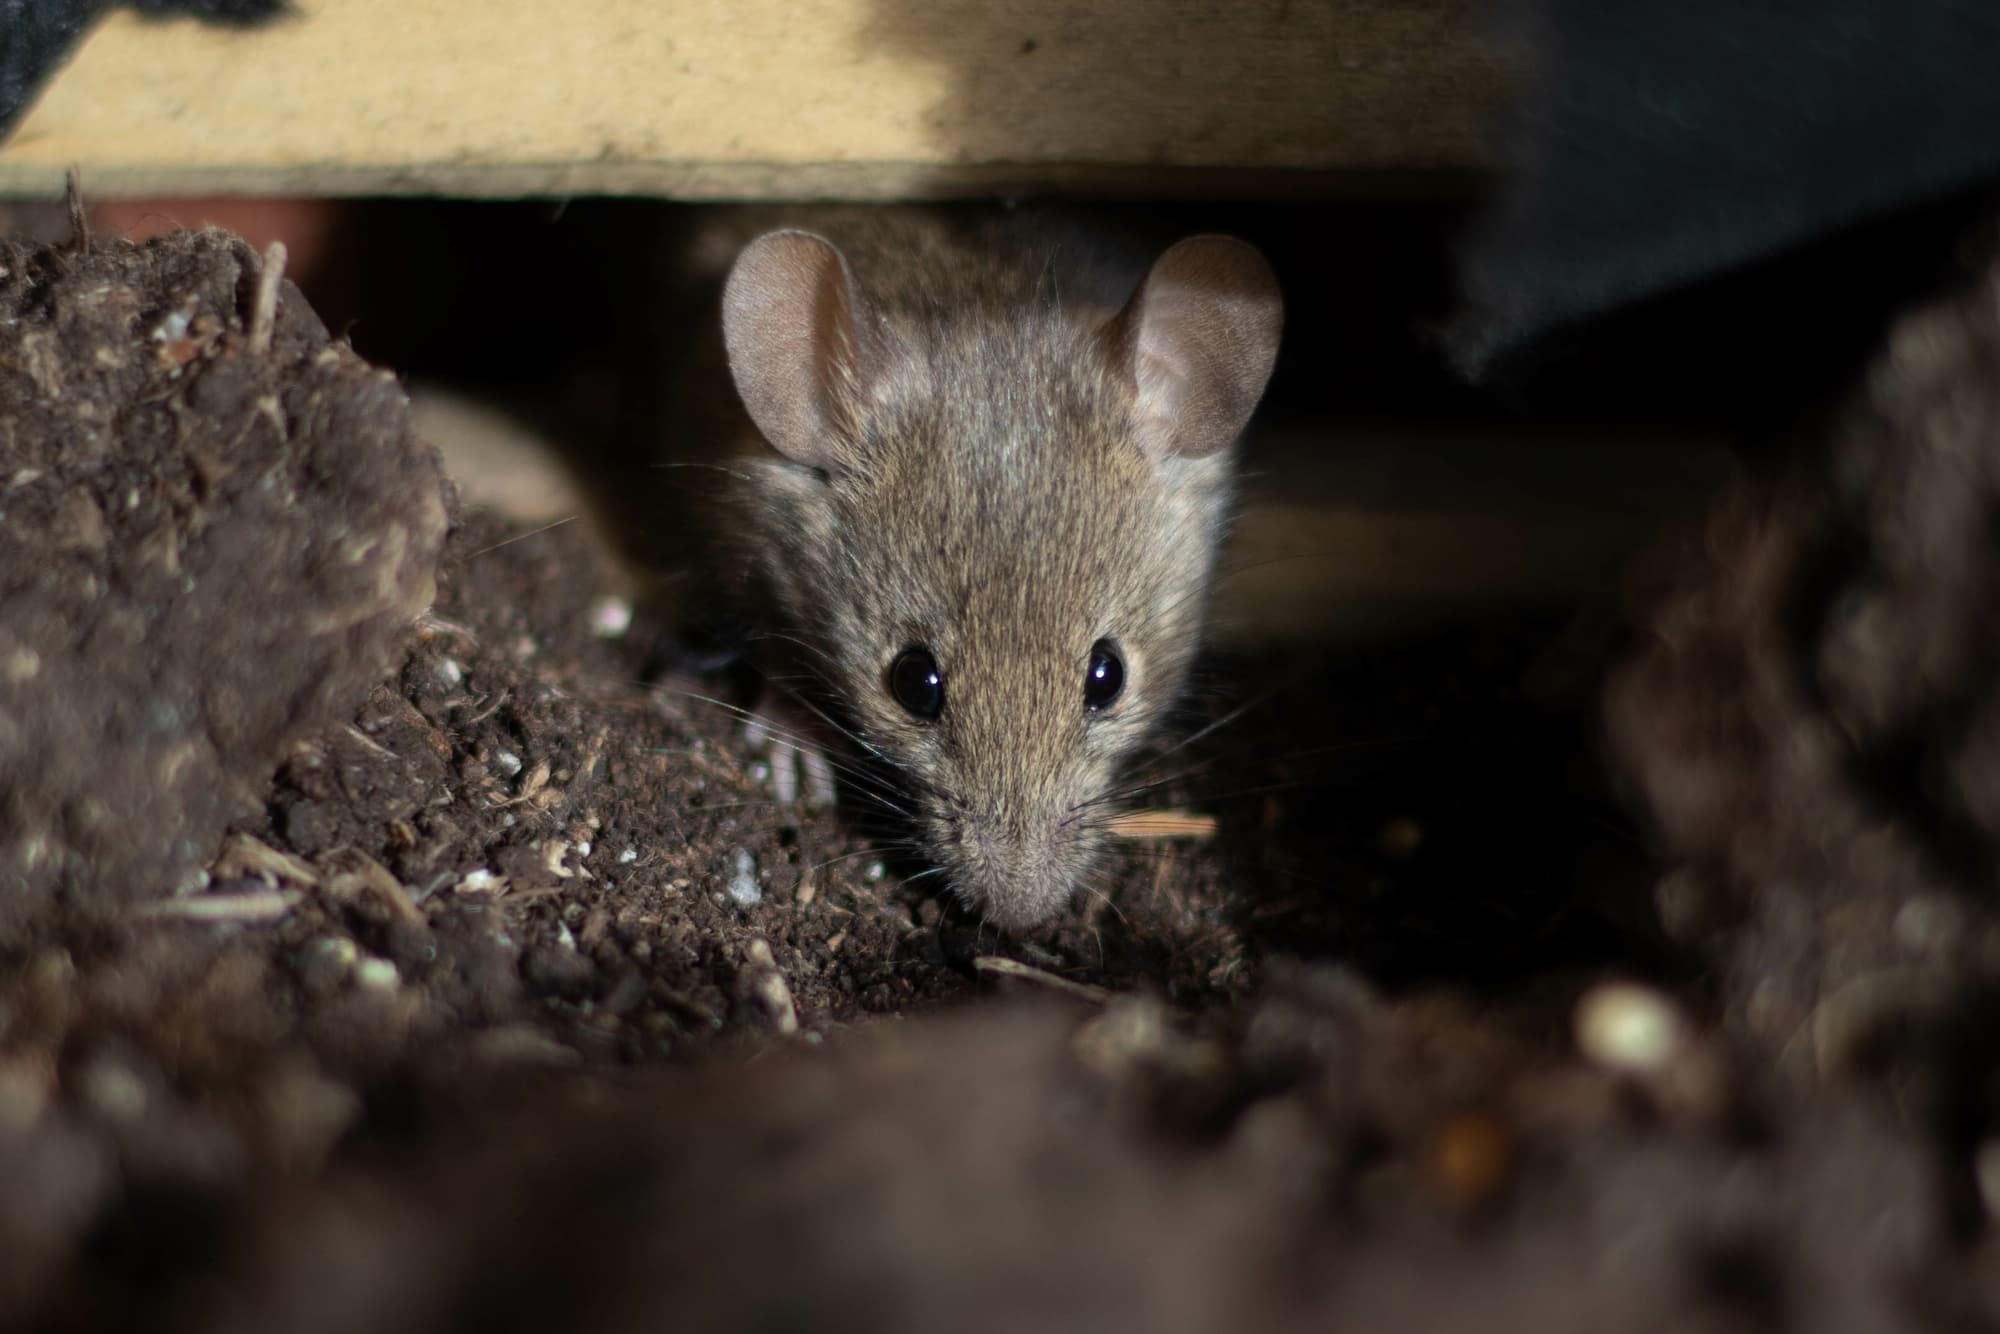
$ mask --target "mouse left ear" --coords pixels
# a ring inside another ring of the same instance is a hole
[[[827,469],[838,467],[853,426],[854,399],[874,377],[881,361],[883,336],[877,318],[838,247],[817,234],[797,229],[764,234],[745,248],[732,269],[724,289],[722,322],[729,367],[739,394],[756,425],[772,446],[796,462]]]
[[[1142,446],[1149,452],[1202,458],[1228,446],[1241,433],[1266,386],[1275,361],[1283,319],[1281,294],[1269,267],[1255,247],[1224,235],[1201,235],[1181,240],[1158,258],[1130,300],[1099,334],[1112,365],[1135,388]]]

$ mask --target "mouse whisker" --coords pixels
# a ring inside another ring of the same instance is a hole
[[[1222,757],[1212,757],[1158,778],[1148,778],[1107,790],[1106,799],[1128,799],[1168,783],[1201,777],[1218,778],[1229,773],[1250,770],[1262,773],[1300,761],[1335,755],[1348,755],[1367,750],[1420,744],[1419,739],[1403,736],[1358,739],[1237,760],[1226,765]],[[1320,775],[1301,775],[1284,781],[1280,789],[1300,788]],[[1227,798],[1231,794],[1211,795],[1197,787],[1190,794],[1190,800],[1201,801]]]
[[[764,681],[789,686],[794,682],[807,682],[820,690],[830,690],[828,683],[840,665],[832,649],[820,644],[813,644],[794,634],[755,634],[743,642],[747,644],[788,644],[802,659],[800,666],[813,673],[764,671]]]
[[[741,721],[761,727],[766,735],[798,748],[818,751],[833,766],[854,765],[836,753],[827,753],[818,743],[818,739],[779,725],[766,714],[754,709],[730,703],[694,690],[656,685],[656,691],[716,709]],[[819,710],[811,709],[839,732],[842,737],[866,745],[864,741],[847,729],[841,728]],[[800,704],[813,708],[800,698]],[[880,752],[873,752],[879,760]],[[787,698],[793,698],[788,691]]]
[[[1203,765],[1192,765],[1155,777],[1139,779],[1112,787],[1095,797],[1088,799],[1080,805],[1095,809],[1124,805],[1161,789],[1205,773]]]
[[[468,554],[464,559],[468,562],[497,550],[540,535],[569,524],[582,517],[580,513],[572,513],[536,527],[506,538]]]
[[[1142,768],[1184,751],[1219,731],[1241,720],[1255,709],[1269,702],[1277,692],[1273,687],[1264,691],[1235,707],[1220,717],[1142,760]]]
[[[1108,887],[1098,882],[1101,873],[1093,873],[1078,883],[1077,888],[1085,897],[1087,901],[1093,901],[1118,919],[1121,925],[1129,930],[1131,924],[1129,918],[1113,899]],[[1102,959],[1100,948],[1100,964]]]
[[[815,872],[840,863],[872,855],[880,856],[883,850],[872,845],[839,854],[811,864],[806,870]]]
[[[650,470],[695,470],[713,472],[747,484],[756,484],[761,480],[755,472],[712,461],[692,460],[671,460],[655,462],[649,465]]]
[[[902,795],[902,787],[883,778],[883,764],[866,762],[825,750],[816,739],[776,726],[764,715],[693,691],[664,690],[680,698],[714,708],[734,718],[763,727],[767,737],[794,748],[814,753],[836,774],[847,792],[870,799],[880,806],[905,819],[913,819],[914,815],[897,798]],[[692,748],[674,748],[655,753],[692,753]]]
[[[795,691],[786,691],[786,697],[810,712],[835,732],[855,744],[876,759],[888,761],[889,757],[859,732],[842,724],[828,711],[803,694]]]

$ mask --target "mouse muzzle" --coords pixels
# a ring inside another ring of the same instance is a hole
[[[954,893],[969,910],[1002,929],[1021,930],[1039,926],[1063,912],[1078,889],[1085,885],[1100,856],[1103,835],[1075,814],[1059,811],[1027,819],[1002,815],[940,820],[934,845]]]

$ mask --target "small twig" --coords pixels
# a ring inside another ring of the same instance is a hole
[[[273,920],[285,916],[299,900],[300,893],[288,890],[258,890],[239,893],[207,893],[144,904],[137,909],[138,915],[202,922],[244,922]]]
[[[287,258],[287,251],[283,241],[273,240],[264,253],[259,273],[249,330],[250,351],[260,355],[268,352],[271,343],[279,283],[282,279]]]
[[[350,723],[344,726],[344,731],[352,741],[378,758],[393,761],[397,759],[395,753],[382,746]]]
[[[349,868],[333,875],[327,882],[327,893],[337,900],[351,902],[370,896],[395,918],[410,926],[424,926],[427,920],[397,877],[372,857],[356,849],[345,849],[346,859]]]
[[[1077,982],[1004,956],[978,956],[972,961],[975,971],[1027,981],[1069,994],[1093,1004],[1101,1004],[1108,1000],[1111,994],[1108,990],[1094,985]]]
[[[273,848],[251,835],[239,832],[228,840],[211,868],[211,877],[218,882],[246,876],[262,876],[270,886],[283,879],[307,887],[316,887],[321,879],[311,865],[296,857]]]
[[[66,171],[66,199],[72,232],[71,245],[77,253],[88,256],[91,248],[91,234],[81,191],[79,170],[73,166]]]
[[[1126,812],[1107,821],[1107,830],[1115,837],[1130,839],[1168,838],[1172,837],[1212,838],[1217,830],[1217,819],[1211,815],[1171,810]]]
[[[429,612],[419,618],[418,626],[420,630],[449,634],[476,643],[478,638],[470,627]]]
[[[796,1033],[799,1027],[794,1000],[788,982],[778,967],[768,942],[760,937],[753,937],[746,948],[747,967],[742,980],[746,993],[762,1007],[780,1034]]]
[[[459,723],[458,727],[462,730],[468,729],[492,715],[509,699],[509,693],[502,688],[480,701],[482,707],[479,712]]]

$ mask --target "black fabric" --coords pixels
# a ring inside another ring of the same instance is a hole
[[[110,0],[0,0],[0,137],[4,137],[72,45],[99,15],[112,7]],[[214,22],[251,25],[284,10],[284,0],[136,0],[130,7],[150,16],[190,15]]]
[[[1506,133],[1506,169],[1495,204],[1463,249],[1461,272],[1465,306],[1451,333],[1452,353],[1475,377],[1550,330],[1706,279],[1850,225],[2000,182],[2000,4],[1993,0],[1762,0],[1752,4],[1673,0],[1516,0],[1506,11],[1505,37],[1518,47],[1527,73]]]
[[[102,9],[102,0],[0,0],[0,134],[4,134],[36,91],[45,75]]]

